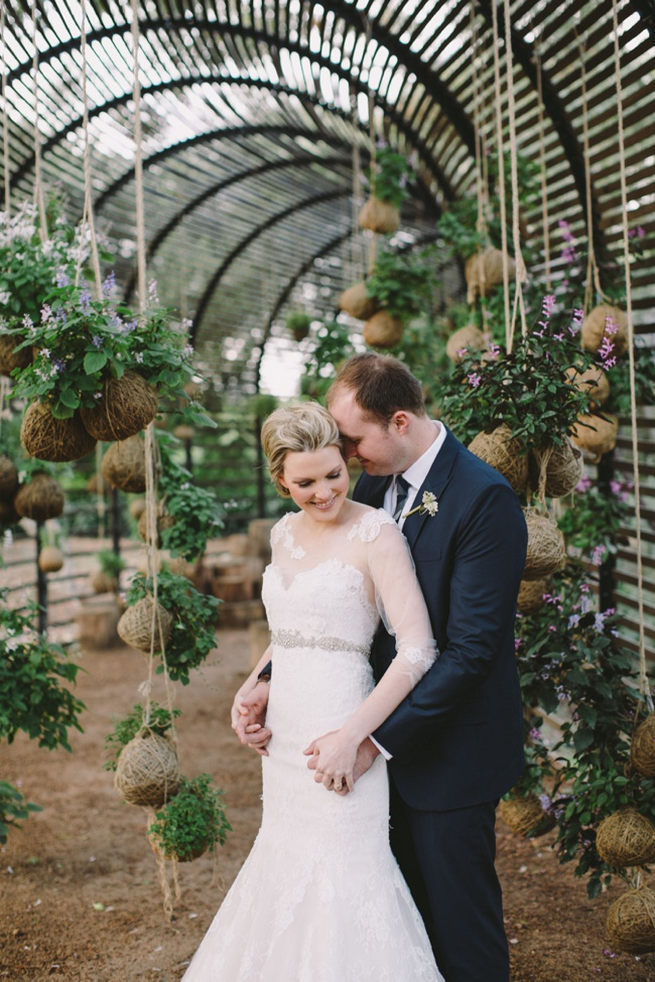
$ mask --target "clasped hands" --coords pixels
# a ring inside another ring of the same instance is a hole
[[[358,745],[343,729],[329,732],[313,740],[303,752],[308,758],[307,767],[314,772],[314,781],[343,796],[353,790],[356,781],[372,764],[379,751],[368,737]],[[265,725],[266,710],[268,699],[268,683],[259,682],[245,694],[237,692],[233,704],[231,714],[232,727],[241,743],[252,748],[263,757],[268,755],[267,747],[272,732]]]

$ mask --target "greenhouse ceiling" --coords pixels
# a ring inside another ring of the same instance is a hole
[[[493,6],[488,0],[366,0],[325,3],[273,0],[182,2],[176,0],[19,2],[5,4],[2,15],[5,194],[12,203],[33,197],[36,171],[44,189],[61,194],[69,218],[80,220],[84,205],[84,151],[89,143],[95,223],[107,243],[124,297],[133,302],[136,282],[135,36],[138,40],[143,206],[148,276],[156,281],[160,298],[187,319],[200,362],[221,391],[246,392],[282,386],[288,370],[299,372],[298,347],[284,325],[289,311],[301,309],[320,319],[335,315],[338,293],[363,274],[370,244],[355,219],[364,195],[362,175],[382,141],[406,156],[414,168],[394,245],[404,249],[435,238],[435,222],[453,200],[476,193],[476,143],[492,147],[498,133],[540,168],[544,191],[539,209],[526,216],[528,235],[557,249],[559,223],[566,220],[577,235],[591,235],[597,257],[621,256],[620,159],[625,163],[630,218],[652,241],[655,192],[655,7],[652,0],[513,0]],[[634,282],[636,332],[652,331],[648,277]],[[508,126],[508,66],[510,70],[515,133]]]

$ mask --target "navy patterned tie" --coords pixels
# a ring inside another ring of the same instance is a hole
[[[397,475],[395,478],[396,486],[396,502],[393,517],[394,521],[398,522],[401,516],[405,504],[407,500],[410,484],[401,476]]]

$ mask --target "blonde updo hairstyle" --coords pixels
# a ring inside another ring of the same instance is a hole
[[[326,409],[317,403],[307,402],[276,409],[264,422],[261,432],[261,439],[263,451],[266,457],[270,476],[279,494],[284,497],[290,497],[289,491],[281,481],[287,454],[291,452],[313,452],[335,445],[342,453],[342,443],[336,422]]]

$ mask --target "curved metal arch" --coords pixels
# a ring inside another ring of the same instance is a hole
[[[253,230],[230,252],[210,279],[201,297],[190,329],[189,336],[190,343],[194,345],[197,333],[212,295],[224,274],[237,257],[257,238],[266,231],[296,212],[323,202],[346,196],[351,191],[338,189],[322,193],[311,198],[298,202],[269,217],[266,221]]]
[[[355,124],[345,111],[336,106],[331,106],[316,97],[284,85],[266,80],[246,79],[236,76],[205,76],[197,75],[142,87],[142,95],[195,85],[216,82],[263,88],[275,93],[279,92],[306,101],[338,116],[361,131],[366,133],[366,128],[361,124]],[[446,200],[453,200],[455,195],[451,186],[438,164],[433,159],[424,141],[418,139],[416,134],[392,108],[385,104],[382,109],[394,122],[399,131],[404,133],[418,153],[421,160],[433,175]],[[41,149],[42,157],[82,125],[82,116],[73,120],[44,143]],[[92,108],[88,113],[89,119],[126,104],[133,97],[130,92]],[[32,171],[35,165],[34,155],[30,155],[13,174],[9,185],[14,188],[20,180]],[[423,200],[430,205],[434,204],[429,190],[419,176],[418,184]],[[135,168],[131,168],[126,174],[126,184],[131,178]],[[107,188],[96,202],[105,200]],[[146,168],[153,158],[149,158],[143,163]],[[181,144],[171,144],[175,148]]]
[[[224,180],[211,185],[200,193],[174,214],[172,218],[163,226],[151,240],[147,248],[147,260],[151,259],[168,236],[184,218],[212,196],[220,193],[228,187],[243,180],[275,170],[312,164],[326,165],[343,163],[347,165],[351,162],[349,158],[337,157],[315,157],[307,155],[303,157],[293,157],[268,162],[241,172],[232,175]],[[137,274],[134,270],[128,279],[124,292],[125,303],[129,303],[136,284]]]
[[[364,93],[368,94],[369,88],[351,71],[347,71],[338,64],[310,50],[308,46],[297,42],[290,42],[287,38],[273,37],[265,31],[234,24],[195,18],[192,22],[184,18],[174,17],[170,18],[149,18],[140,20],[139,25],[142,32],[195,27],[250,39],[279,47],[303,56],[354,84]],[[370,36],[394,53],[400,63],[409,68],[427,91],[439,93],[439,98],[435,99],[446,114],[451,124],[470,153],[474,154],[474,141],[472,124],[462,105],[458,102],[436,73],[390,34],[383,29]],[[129,32],[132,26],[124,22],[110,27],[89,31],[86,36],[87,45]],[[45,63],[79,47],[80,39],[75,37],[52,47],[40,55],[40,63]],[[339,9],[344,19],[357,28],[356,10],[341,3],[331,5],[331,9]],[[23,62],[8,73],[7,80],[9,84],[32,70],[32,63]],[[393,112],[391,108],[380,103],[380,107],[390,116]],[[428,167],[436,166],[427,152]],[[401,52],[406,52],[407,57],[401,56]],[[372,91],[374,101],[377,94]]]

